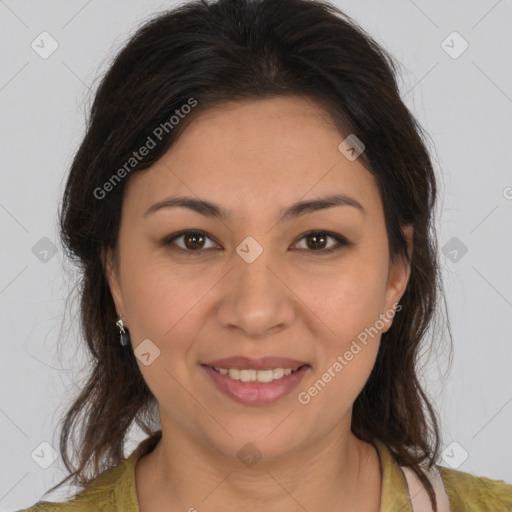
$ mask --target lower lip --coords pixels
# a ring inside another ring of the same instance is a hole
[[[288,395],[292,390],[296,388],[309,368],[309,365],[304,365],[295,372],[281,378],[268,383],[253,382],[247,383],[237,380],[232,379],[227,375],[223,375],[216,371],[211,366],[202,365],[207,374],[212,378],[218,389],[237,402],[249,405],[260,405],[272,403]]]

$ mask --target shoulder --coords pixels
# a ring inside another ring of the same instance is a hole
[[[126,497],[124,490],[127,473],[126,472],[126,465],[124,462],[119,465],[105,471],[92,481],[89,487],[71,498],[68,502],[55,502],[41,501],[28,508],[16,512],[76,512],[80,511],[111,512],[118,509],[120,505],[125,505]]]
[[[116,498],[115,493],[107,489],[100,491],[95,489],[88,492],[83,492],[79,494],[70,501],[64,502],[55,502],[41,501],[26,509],[15,511],[18,512],[82,512],[86,511],[103,512],[111,512],[118,509],[119,502]]]
[[[17,512],[56,512],[75,511],[79,510],[76,503],[74,501],[70,502],[62,503],[41,501],[28,508],[16,511]]]
[[[17,512],[95,512],[112,512],[118,510],[125,512],[139,512],[134,479],[134,469],[136,461],[143,455],[151,451],[159,440],[158,435],[144,439],[126,460],[118,465],[107,469],[92,481],[87,489],[74,496],[71,501],[63,502],[53,502],[41,501],[29,508],[16,511]]]
[[[26,509],[15,511],[18,512],[82,512],[86,511],[103,512],[111,512],[118,509],[113,493],[108,492],[104,493],[94,493],[94,496],[87,492],[78,494],[72,501],[62,502],[55,502],[41,501]]]
[[[512,512],[512,485],[508,484],[502,480],[496,480],[440,466],[437,466],[444,484],[445,490],[450,502],[450,506],[451,512],[494,512],[498,511],[507,512]]]

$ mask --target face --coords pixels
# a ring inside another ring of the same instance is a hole
[[[159,404],[163,432],[178,432],[231,458],[246,442],[252,442],[265,457],[278,457],[349,430],[353,403],[370,375],[379,347],[381,333],[391,326],[394,308],[405,290],[410,269],[400,258],[390,263],[383,208],[375,178],[357,160],[350,161],[337,149],[343,139],[320,106],[302,99],[291,97],[232,103],[203,113],[193,121],[170,150],[149,170],[131,176],[125,191],[118,245],[118,260],[109,253],[107,272],[116,307],[129,329],[134,350],[150,354],[136,360],[147,383]],[[216,209],[165,205],[162,201],[183,197],[215,204]],[[334,206],[293,208],[293,204],[332,197],[341,196]],[[216,364],[230,372],[213,370],[208,364],[232,356],[234,360]],[[239,372],[247,382],[236,380],[236,372],[246,364],[255,371]],[[280,370],[302,366],[292,374]],[[293,361],[267,359],[257,362],[261,358],[286,358]]]

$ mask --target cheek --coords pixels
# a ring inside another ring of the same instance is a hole
[[[160,404],[169,410],[185,410],[188,406],[193,407],[180,384],[186,382],[189,377],[191,354],[199,328],[204,322],[204,298],[207,292],[218,279],[211,279],[200,272],[184,266],[172,265],[167,262],[150,257],[146,259],[139,253],[136,258],[127,254],[124,270],[123,291],[126,309],[126,317],[130,319],[130,335],[137,356],[137,348],[142,341],[148,339],[156,346],[155,353],[158,354],[147,367],[138,357],[137,363],[145,381]]]
[[[330,375],[336,374],[336,378],[331,378],[343,387],[343,395],[357,395],[368,377],[377,355],[382,327],[380,319],[384,297],[381,287],[376,279],[369,279],[368,275],[362,275],[360,280],[353,274],[333,284],[333,292],[328,298],[330,309],[326,318],[334,335],[326,337],[321,352],[321,373],[331,372],[324,378],[328,380]]]
[[[328,276],[323,277],[321,286],[315,286],[307,301],[315,306],[315,312],[329,328],[318,339],[318,366],[306,385],[316,387],[325,385],[326,392],[311,388],[312,393],[322,394],[324,398],[319,398],[317,406],[322,408],[330,403],[335,404],[332,414],[350,406],[364,386],[373,368],[378,351],[383,324],[381,317],[385,301],[385,288],[387,273],[386,260],[382,258],[372,257],[371,252],[362,252],[352,258],[347,258],[342,266],[337,266],[336,271],[330,271]],[[313,385],[318,381],[318,386]]]
[[[303,423],[311,422],[315,423],[319,417],[322,423],[318,431],[321,438],[324,434],[324,430],[328,430],[341,421],[345,421],[350,424],[351,413],[354,402],[366,383],[373,368],[380,341],[376,339],[366,346],[359,343],[358,353],[355,354],[347,347],[352,355],[352,359],[348,360],[345,352],[340,351],[328,359],[328,363],[311,377],[309,381],[304,383],[297,397],[299,410],[303,413]]]
[[[354,402],[368,380],[378,353],[382,327],[380,317],[384,301],[384,281],[378,272],[370,272],[366,269],[357,273],[354,268],[348,268],[331,277],[322,298],[317,297],[315,304],[324,304],[319,315],[332,332],[325,331],[324,335],[318,337],[317,364],[314,371],[301,387],[298,401],[306,407],[304,412],[311,418],[322,417],[326,424],[331,424],[348,414]]]
[[[350,338],[354,337],[363,329],[372,325],[378,320],[385,302],[387,267],[377,258],[369,257],[361,252],[351,258],[344,260],[343,264],[329,269],[322,275],[317,275],[315,279],[310,278],[308,286],[303,288],[308,302],[335,334],[332,339],[343,344]]]
[[[171,265],[169,260],[164,257],[154,249],[148,248],[142,243],[138,244],[127,240],[124,249],[121,271],[121,280],[123,284],[123,297],[127,322],[135,346],[145,338],[153,339],[158,346],[163,344],[164,339],[176,331],[184,323],[181,319],[185,319],[208,289],[208,279],[192,265]]]

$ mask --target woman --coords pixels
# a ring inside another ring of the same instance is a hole
[[[436,414],[419,382],[415,364],[426,331],[433,321],[441,290],[433,225],[437,183],[420,128],[399,97],[393,60],[348,17],[330,5],[305,0],[219,1],[215,3],[195,2],[162,14],[141,28],[118,55],[97,91],[87,131],[70,170],[61,213],[62,240],[82,269],[81,310],[82,331],[95,363],[88,381],[64,421],[60,447],[71,480],[82,489],[72,502],[60,504],[42,502],[27,510],[215,511],[219,510],[312,511],[512,510],[512,485],[438,466],[441,442]],[[122,455],[126,433],[135,422],[148,436],[126,460]],[[76,466],[68,455],[71,434],[80,424]]]

